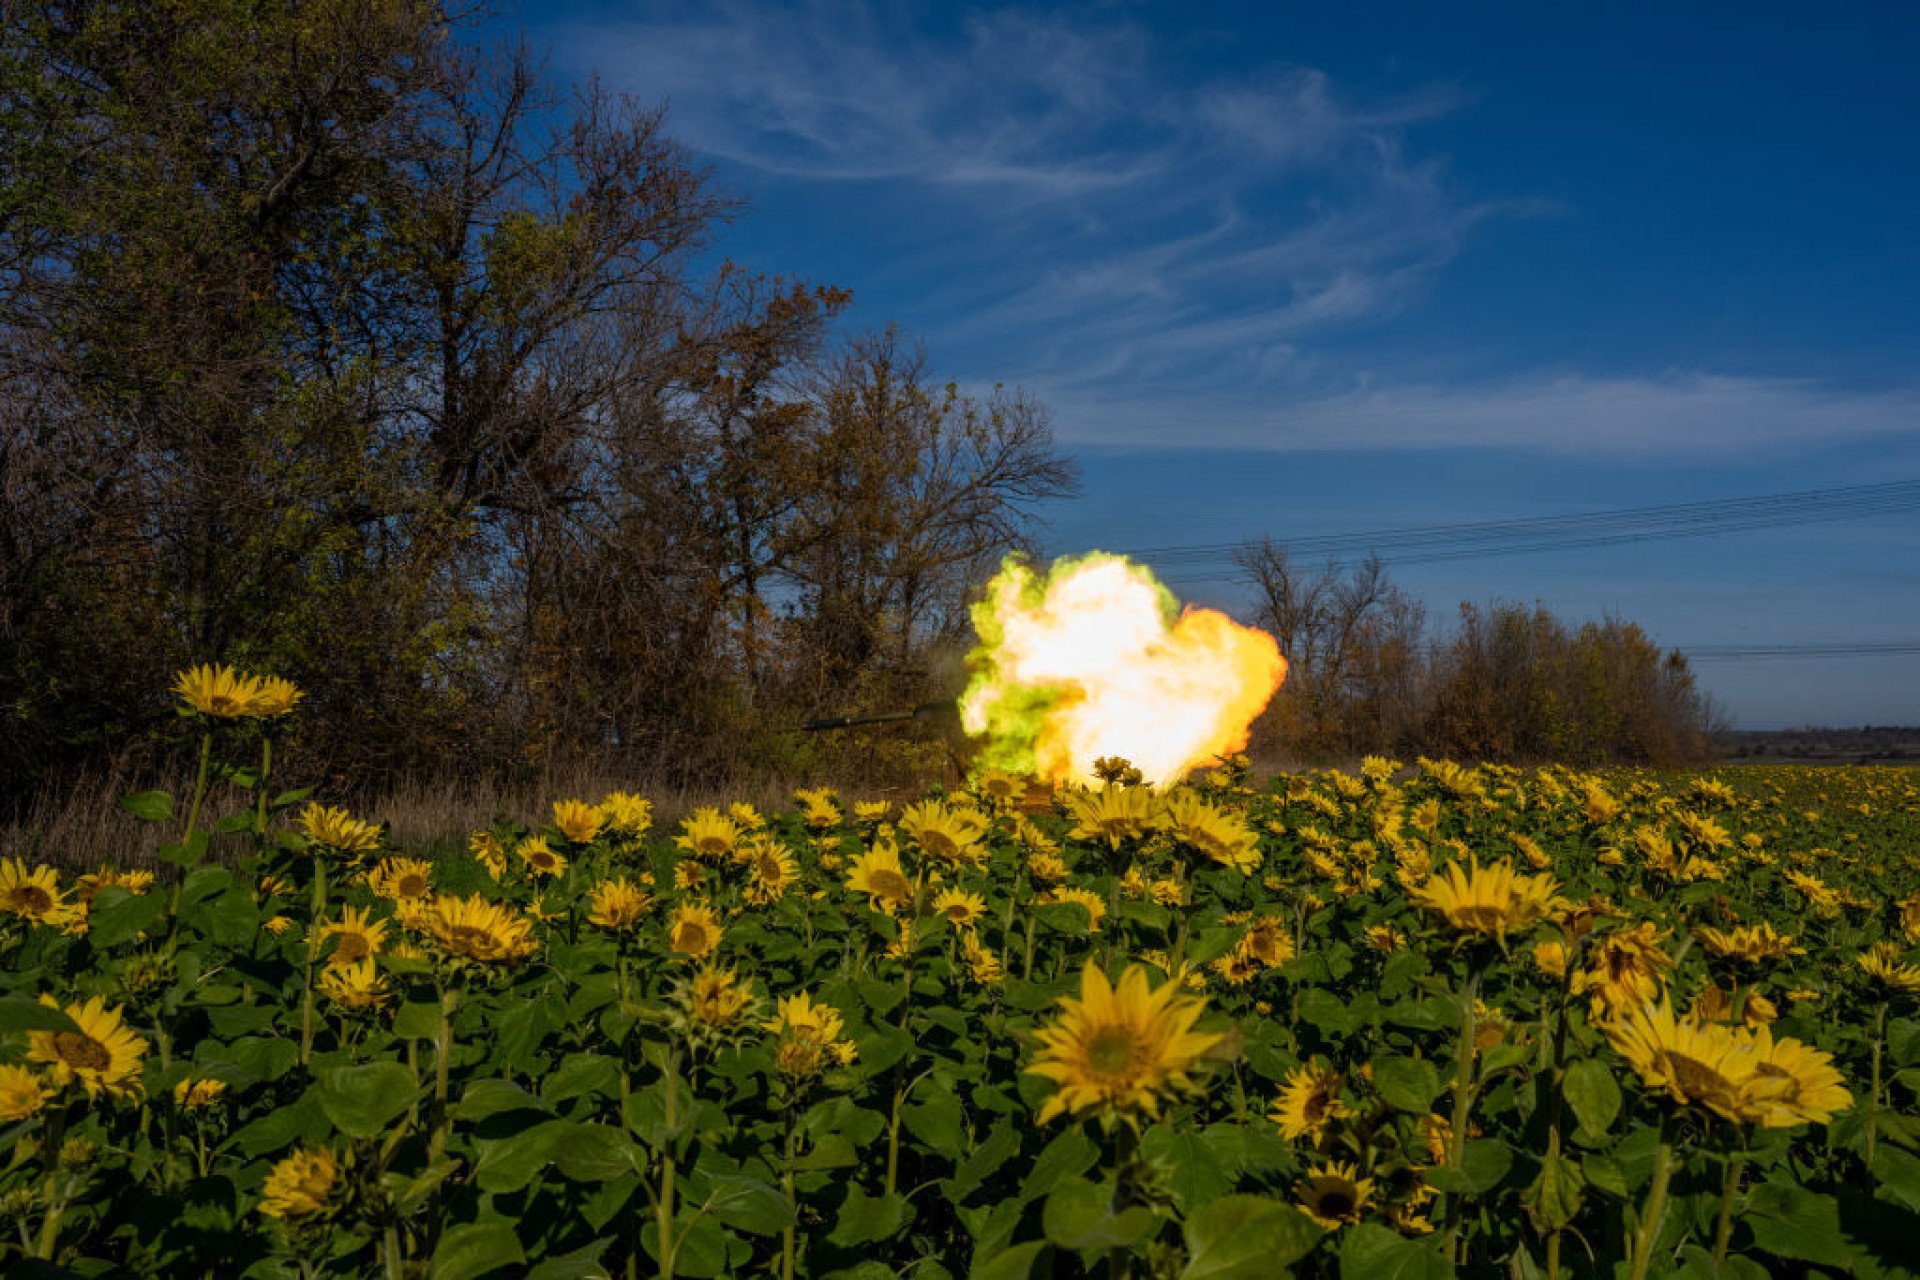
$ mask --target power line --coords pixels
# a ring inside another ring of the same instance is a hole
[[[1785,643],[1775,644],[1672,646],[1684,654],[1690,662],[1716,662],[1795,658],[1876,657],[1920,655],[1920,641],[1878,641],[1873,642]]]
[[[1617,545],[1861,518],[1920,509],[1920,479],[1895,482],[1569,514],[1393,528],[1374,531],[1274,540],[1292,555],[1341,559],[1379,553],[1382,559],[1400,566],[1449,560]],[[1206,569],[1231,560],[1244,543],[1210,543],[1141,548],[1121,552],[1159,567]]]

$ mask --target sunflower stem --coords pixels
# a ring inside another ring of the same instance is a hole
[[[1882,1056],[1888,1005],[1884,1000],[1879,1003],[1876,1013],[1871,1053],[1870,1088],[1869,1103],[1864,1130],[1864,1154],[1870,1172],[1874,1160],[1876,1145],[1876,1121],[1881,1095]]]
[[[1672,1146],[1665,1138],[1665,1123],[1663,1119],[1651,1184],[1636,1239],[1628,1280],[1645,1280],[1664,1214],[1668,1187],[1672,1170]]]
[[[781,1280],[794,1280],[796,1257],[796,1236],[798,1208],[794,1182],[794,1165],[797,1125],[795,1119],[795,1107],[791,1099],[786,1108],[786,1128],[782,1172],[782,1188],[792,1215],[783,1232]]]
[[[655,1205],[660,1267],[659,1273],[663,1280],[670,1280],[674,1273],[677,1242],[674,1237],[675,1197],[677,1168],[675,1156],[678,1135],[677,1098],[679,1083],[679,1050],[676,1046],[668,1050],[663,1070],[665,1148],[662,1153],[662,1167],[659,1193]]]
[[[1472,1104],[1475,1049],[1475,1006],[1484,970],[1477,962],[1472,964],[1460,995],[1461,1021],[1453,1099],[1452,1131],[1449,1136],[1448,1165],[1455,1170],[1462,1167]],[[1449,1258],[1454,1255],[1464,1203],[1461,1193],[1451,1192],[1447,1195],[1446,1214],[1448,1225],[1445,1248]]]
[[[444,1151],[450,1128],[446,1104],[449,1088],[449,1061],[452,1042],[452,1021],[460,999],[460,987],[451,983],[442,991],[441,1006],[441,1021],[436,1040],[434,1099],[432,1117],[432,1134],[429,1147],[429,1163],[438,1158]]]
[[[256,797],[255,832],[257,841],[265,841],[268,800],[268,784],[271,772],[271,738],[263,734],[261,742],[262,748],[260,771],[257,781],[258,792]]]
[[[313,971],[319,945],[320,928],[324,918],[327,896],[326,862],[315,856],[312,860],[313,877],[310,920],[308,930],[303,986],[301,1044],[299,1060],[301,1066],[307,1066],[311,1056],[314,1028]]]
[[[1713,1262],[1716,1273],[1725,1261],[1732,1231],[1732,1207],[1737,1194],[1745,1160],[1744,1153],[1729,1155],[1724,1178],[1721,1199],[1716,1225],[1713,1252]]]

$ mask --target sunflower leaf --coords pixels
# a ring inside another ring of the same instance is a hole
[[[1179,1280],[1249,1280],[1282,1274],[1282,1269],[1307,1254],[1322,1235],[1321,1228],[1292,1205],[1272,1198],[1249,1195],[1229,1195],[1200,1207],[1187,1217],[1183,1230],[1189,1257]]]

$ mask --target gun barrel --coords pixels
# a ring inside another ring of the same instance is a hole
[[[870,724],[907,721],[916,718],[917,711],[905,711],[853,716],[830,717],[804,723],[801,727],[803,731],[824,731]]]

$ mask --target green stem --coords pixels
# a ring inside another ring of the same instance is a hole
[[[1472,1105],[1475,1050],[1475,1006],[1484,970],[1476,964],[1471,970],[1460,994],[1461,1020],[1453,1098],[1452,1130],[1449,1136],[1448,1166],[1455,1169],[1462,1168]],[[1464,1204],[1458,1193],[1448,1193],[1445,1207],[1448,1224],[1445,1249],[1449,1257],[1453,1256]]]
[[[663,1280],[669,1280],[674,1274],[676,1248],[677,1242],[674,1238],[675,1198],[677,1169],[675,1155],[677,1137],[678,1047],[668,1050],[663,1076],[663,1085],[665,1090],[664,1123],[665,1148],[662,1153],[662,1168],[659,1194],[655,1201],[656,1222],[659,1241],[659,1273]]]
[[[47,1207],[35,1249],[35,1257],[51,1262],[54,1258],[59,1230],[66,1208],[64,1197],[59,1195],[59,1159],[64,1137],[66,1115],[64,1109],[57,1109],[49,1113],[42,1139],[42,1155],[47,1167],[45,1189]]]
[[[1665,1139],[1663,1120],[1661,1136],[1646,1204],[1635,1243],[1628,1280],[1645,1280],[1664,1214],[1667,1192],[1672,1170],[1672,1147]]]
[[[268,798],[268,783],[271,772],[271,738],[263,735],[260,772],[257,782],[258,789],[255,822],[255,833],[257,838],[263,841],[266,833]]]
[[[1713,1260],[1716,1273],[1725,1261],[1732,1232],[1732,1211],[1744,1165],[1744,1155],[1730,1155],[1727,1162],[1719,1211],[1716,1225]]]
[[[441,1021],[436,1041],[434,1096],[432,1116],[432,1135],[429,1148],[429,1164],[444,1152],[451,1127],[446,1105],[449,1089],[450,1055],[452,1044],[452,1023],[460,998],[460,987],[450,984],[441,995]]]
[[[790,1102],[786,1110],[786,1132],[782,1176],[782,1188],[789,1205],[791,1217],[783,1233],[782,1267],[781,1274],[782,1280],[794,1280],[796,1256],[796,1236],[798,1209],[794,1181],[795,1142],[797,1127],[794,1116],[794,1105]]]
[[[302,1066],[308,1065],[311,1054],[314,1028],[313,1009],[313,970],[318,950],[320,929],[323,924],[327,898],[326,863],[318,856],[312,860],[313,878],[310,919],[308,929],[303,989],[301,1046],[299,1061]]]
[[[203,732],[195,789],[181,843],[183,850],[190,846],[195,833],[207,789],[213,733],[210,728]],[[168,949],[170,953],[174,943],[182,898],[185,873],[184,866],[178,876],[174,877],[170,895]]]
[[[1866,1162],[1870,1170],[1874,1160],[1876,1143],[1876,1120],[1880,1102],[1881,1088],[1882,1056],[1888,1005],[1887,1001],[1882,1001],[1877,1008],[1871,1056],[1870,1094],[1864,1133],[1864,1150]]]

